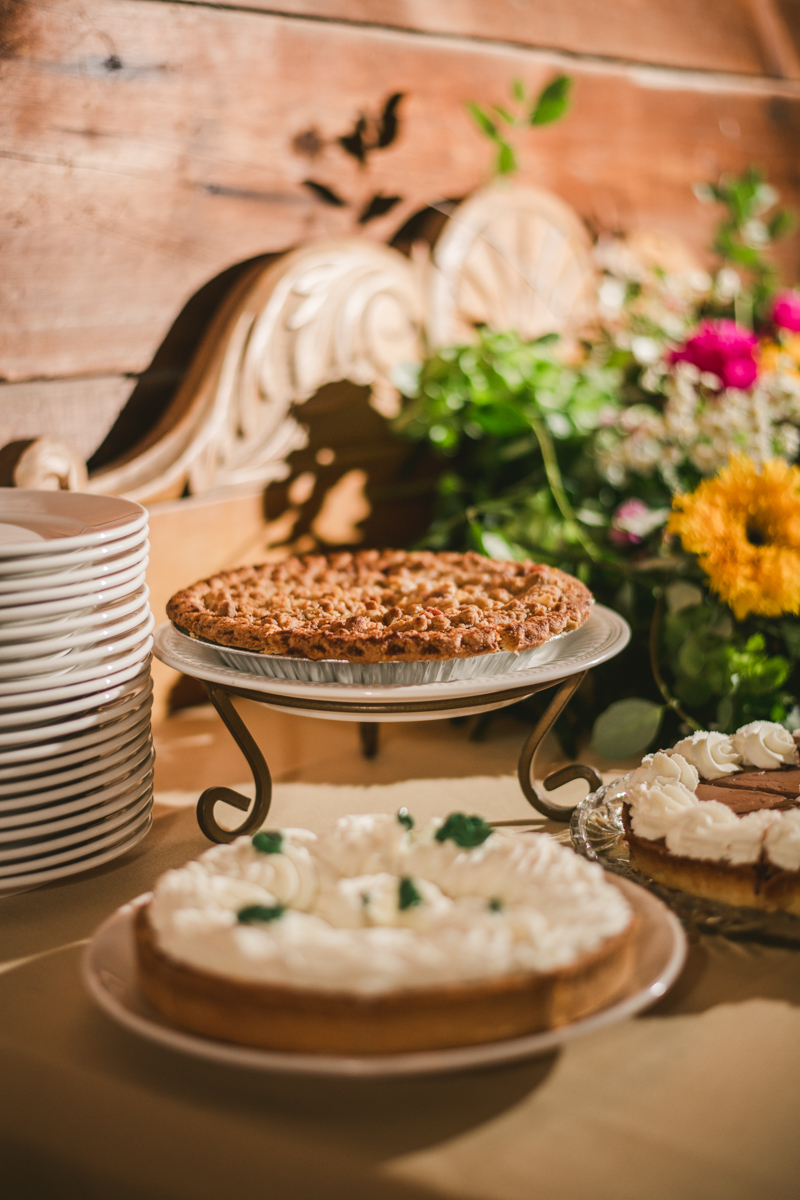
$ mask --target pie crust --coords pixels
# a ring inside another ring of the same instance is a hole
[[[205,1036],[264,1049],[327,1054],[385,1054],[429,1050],[493,1042],[564,1025],[608,1005],[628,983],[634,971],[638,919],[568,966],[544,974],[517,974],[474,983],[399,990],[368,997],[344,992],[324,992],[239,980],[189,966],[172,959],[157,946],[146,904],[137,911],[135,926],[139,981],[144,996],[171,1024]]]
[[[184,633],[222,645],[274,655],[373,663],[377,662],[442,660],[538,647],[557,635],[579,628],[588,618],[594,598],[579,580],[553,567],[529,562],[497,561],[475,554],[365,550],[354,554],[342,552],[302,556],[217,574],[175,594],[167,605],[167,615]]]

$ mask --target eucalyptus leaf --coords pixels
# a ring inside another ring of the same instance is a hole
[[[643,698],[627,698],[610,705],[596,720],[592,731],[591,748],[593,752],[611,759],[624,758],[642,753],[651,745],[659,731],[665,707]]]
[[[573,82],[572,77],[565,75],[556,77],[541,91],[531,112],[529,118],[531,126],[549,124],[555,122],[565,115],[569,102],[569,93]]]

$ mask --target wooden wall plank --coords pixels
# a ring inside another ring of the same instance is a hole
[[[0,384],[0,447],[14,440],[44,436],[67,444],[86,460],[91,456],[125,404],[136,382],[125,376],[107,375],[86,378],[51,380],[38,380],[14,384]]]
[[[759,161],[789,201],[800,202],[800,181],[795,164],[800,104],[799,85],[661,71],[643,67],[571,61],[552,53],[191,5],[122,0],[88,0],[78,9],[67,0],[51,0],[7,41],[12,56],[0,62],[0,146],[4,199],[0,219],[5,267],[0,282],[0,376],[17,380],[35,376],[143,371],[181,306],[204,282],[232,264],[260,253],[283,250],[309,238],[355,232],[387,240],[412,212],[441,197],[465,195],[485,178],[490,150],[463,113],[468,98],[501,101],[515,74],[537,87],[565,64],[577,77],[575,110],[564,124],[523,135],[523,178],[554,189],[598,228],[663,225],[703,247],[713,214],[697,205],[689,189],[693,181]],[[394,91],[404,92],[400,137],[362,168],[336,142],[361,110],[373,111]],[[391,212],[363,227],[356,220],[368,197],[378,192],[403,198]],[[334,187],[349,203],[338,209],[319,202],[302,183],[309,177]],[[309,158],[307,132],[317,132],[320,153]]]
[[[214,0],[221,4],[315,18],[560,49],[574,53],[701,69],[759,74],[772,72],[761,46],[750,0],[644,0],[522,0],[390,0]]]

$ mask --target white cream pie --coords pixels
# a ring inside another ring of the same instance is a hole
[[[697,732],[668,750],[649,755],[621,785],[624,795],[623,814],[632,865],[653,880],[704,898],[773,911],[785,911],[800,915],[800,761],[794,737],[781,725],[766,721],[752,721],[729,736],[718,732]]]
[[[320,837],[299,828],[267,831],[207,850],[199,859],[160,877],[151,900],[139,910],[136,929],[140,984],[149,1001],[172,1023],[208,1036],[265,1048],[326,1053],[388,1053],[471,1044],[507,1038],[569,1022],[610,1002],[628,982],[633,968],[635,918],[625,896],[600,870],[544,835],[523,835],[494,830],[480,818],[454,814],[416,829],[406,812],[344,817],[332,833]]]

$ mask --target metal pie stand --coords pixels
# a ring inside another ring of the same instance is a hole
[[[577,806],[550,805],[534,788],[534,762],[537,750],[583,680],[589,667],[618,654],[629,641],[630,629],[620,616],[598,606],[615,627],[600,652],[584,655],[585,663],[573,654],[564,663],[564,673],[550,678],[536,678],[542,671],[521,669],[495,678],[500,687],[487,689],[490,679],[458,680],[457,695],[441,695],[447,685],[370,689],[391,695],[341,699],[342,687],[330,688],[337,698],[320,695],[327,685],[306,685],[294,680],[291,689],[279,686],[285,682],[254,674],[251,679],[214,661],[214,648],[193,642],[191,655],[177,652],[171,624],[167,622],[156,631],[154,653],[163,663],[203,682],[211,701],[251,768],[255,785],[254,800],[226,786],[206,787],[197,803],[197,820],[202,831],[212,842],[221,843],[256,832],[265,822],[271,805],[272,779],[265,757],[233,703],[236,696],[282,710],[287,709],[344,721],[358,722],[361,726],[362,745],[368,754],[377,744],[370,730],[383,721],[441,719],[445,716],[464,716],[496,710],[553,687],[558,690],[522,747],[518,762],[518,777],[523,794],[533,808],[550,820],[568,822]],[[576,779],[585,779],[593,792],[603,784],[595,768],[575,762],[549,774],[542,783],[547,792]],[[214,809],[222,802],[248,814],[238,827],[228,830],[219,825]],[[403,693],[418,693],[425,687],[432,687],[432,698],[403,698]],[[497,822],[503,825],[526,825],[526,820]],[[352,686],[353,693],[368,691],[364,687]]]

